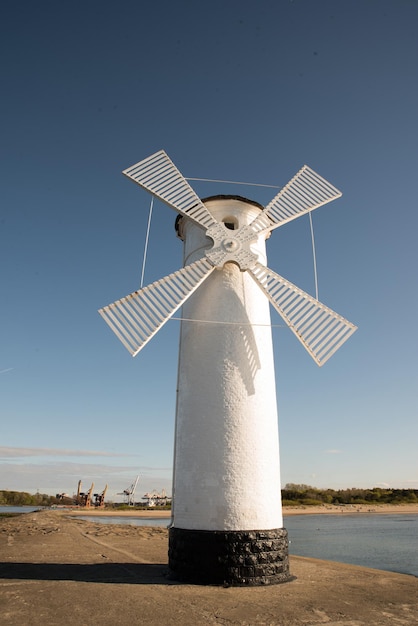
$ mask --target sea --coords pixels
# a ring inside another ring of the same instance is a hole
[[[325,514],[317,515],[312,514],[284,516],[284,525],[289,535],[289,553],[294,555],[340,562],[382,570],[408,574],[418,577],[418,514],[367,514],[343,513],[329,515]],[[114,516],[110,517],[89,515],[85,516],[77,515],[77,519],[85,519],[92,522],[106,524],[123,524],[139,526],[169,526],[169,519]],[[34,507],[0,507],[0,512],[30,512],[38,509]]]

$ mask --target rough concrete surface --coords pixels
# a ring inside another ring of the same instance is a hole
[[[309,626],[319,624],[353,626],[397,626],[418,624],[418,581],[415,577],[306,558],[291,557],[291,572],[297,580],[280,585],[244,588],[228,588],[177,583],[166,578],[167,566],[168,532],[165,528],[99,524],[71,518],[55,511],[43,511],[0,519],[0,624],[13,626],[64,625],[84,626],[130,624],[199,626],[206,624],[254,626],[258,625]]]

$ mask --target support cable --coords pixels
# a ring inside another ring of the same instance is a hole
[[[152,213],[153,209],[154,196],[151,196],[151,200],[148,218],[148,221],[146,235],[143,260],[141,276],[140,287],[141,288],[143,287],[144,277],[145,268],[149,237],[151,222]]]
[[[318,300],[319,299],[318,292],[318,283],[317,272],[316,255],[315,244],[313,226],[312,216],[312,212],[310,211],[309,210],[310,229],[311,233],[312,249],[313,259],[314,275],[316,299]]]
[[[275,185],[271,185],[256,183],[243,182],[212,179],[200,178],[196,178],[186,177],[186,180],[189,181],[210,182],[214,183],[233,184],[251,186],[262,187],[276,189],[280,189],[280,186]]]
[[[172,321],[182,321],[194,323],[216,325],[225,325],[245,327],[258,327],[281,328],[285,328],[288,326],[284,324],[263,324],[251,323],[235,322],[231,322],[215,320],[204,320],[188,318],[178,317],[170,317],[169,320]]]

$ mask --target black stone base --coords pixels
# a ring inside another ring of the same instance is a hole
[[[189,530],[172,527],[169,531],[169,575],[170,579],[199,584],[221,584],[227,586],[251,586],[284,583],[295,579],[289,574],[288,537],[286,529],[243,531],[221,531]]]

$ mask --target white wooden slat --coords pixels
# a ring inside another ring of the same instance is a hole
[[[158,324],[162,313],[155,309],[154,305],[149,305],[146,301],[144,296],[140,302],[135,296],[135,294],[131,294],[129,298],[129,305],[136,311],[138,318],[138,322],[143,328],[146,335],[152,327],[156,324]]]
[[[312,343],[312,347],[318,352],[321,352],[324,347],[331,345],[341,337],[345,333],[345,329],[341,323],[337,323],[332,329],[328,329],[322,333],[318,339]]]
[[[331,201],[336,199],[342,195],[340,191],[310,168],[305,165],[299,171],[271,201],[253,222],[249,225],[256,233],[266,229],[271,230],[288,222]],[[266,227],[266,217],[270,222]]]
[[[313,203],[312,201],[313,199],[306,193],[304,188],[296,185],[295,183],[294,189],[288,189],[286,196],[281,196],[281,202],[280,207],[283,212],[288,205],[288,213],[298,212],[304,209],[306,202]]]
[[[183,215],[188,217],[206,228],[217,223],[211,214],[165,152],[161,150],[140,162],[124,170],[123,174]]]
[[[140,330],[136,324],[132,320],[126,308],[115,307],[113,311],[114,316],[118,318],[126,338],[130,338],[131,347],[137,345],[137,343],[142,341],[144,337],[144,333],[141,334]]]
[[[334,337],[332,341],[326,342],[318,349],[318,356],[323,362],[332,356],[347,339],[346,332],[342,331],[338,336]]]
[[[304,172],[304,176],[294,182],[294,192],[300,196],[302,200],[307,200],[310,204],[315,204],[322,201],[322,197],[329,195],[328,190],[316,184],[316,181],[312,180],[307,174],[307,170],[305,168]]]
[[[177,200],[177,202],[181,202],[181,198],[183,195],[188,196],[187,191],[182,189],[182,181],[179,182],[176,176],[172,172],[167,176],[162,178],[156,181],[153,181],[154,192],[160,194],[158,195],[166,194],[166,196]],[[183,194],[179,193],[183,190]]]
[[[134,302],[131,298],[127,298],[125,303],[124,310],[128,319],[132,319],[132,323],[136,329],[141,341],[147,337],[150,331],[150,326],[146,324],[146,320],[139,314],[140,312],[135,306]]]
[[[347,337],[346,334],[342,334],[340,341],[335,341],[331,344],[326,346],[318,353],[318,357],[324,362],[330,358],[344,343],[349,337],[353,333],[350,333]]]
[[[335,197],[334,189],[331,185],[329,189],[317,184],[311,177],[307,175],[309,169],[305,166],[301,171],[300,176],[287,185],[282,192],[277,195],[265,209],[273,211],[279,209],[290,201],[297,201],[299,205],[298,213],[311,207],[316,208],[324,203],[329,201]]]
[[[131,354],[135,356],[181,306],[184,302],[199,286],[215,268],[205,257],[174,273],[99,310],[100,314]]]
[[[299,332],[307,338],[322,324],[324,317],[327,318],[327,311],[321,308],[317,308],[317,307],[311,304],[310,308],[307,311],[303,317],[291,317],[298,326]]]
[[[347,320],[265,266],[258,263],[248,271],[267,296],[272,304],[318,365],[323,365],[335,352],[355,331],[357,327]]]
[[[324,331],[316,341],[309,342],[310,347],[315,353],[318,356],[325,350],[332,347],[334,343],[334,340],[337,341],[339,337],[339,331],[342,328],[340,323],[336,323],[332,328],[327,327]]]
[[[132,341],[129,335],[126,335],[123,325],[119,321],[115,316],[111,310],[107,311],[99,310],[100,314],[119,339],[127,349],[131,352],[132,348]]]
[[[140,177],[142,184],[154,187],[158,187],[165,184],[169,185],[176,181],[180,180],[178,176],[178,170],[167,156],[163,150],[126,169],[123,173],[137,181]],[[158,159],[154,158],[158,155]]]
[[[303,325],[298,325],[299,331],[304,337],[306,341],[309,341],[309,345],[314,348],[316,344],[321,338],[321,334],[324,329],[328,332],[329,330],[329,321],[326,310],[321,309],[312,314],[308,317],[305,317]]]
[[[155,293],[151,291],[143,292],[143,299],[140,304],[145,314],[152,312],[156,315],[157,320],[162,316],[164,317],[176,304],[177,300],[173,302],[168,300],[163,292],[161,284],[159,283],[155,290]]]
[[[309,310],[311,306],[311,305],[308,301],[300,300],[301,299],[296,298],[297,306],[294,307],[291,311],[292,316],[295,320],[295,322],[302,318]]]
[[[135,326],[142,339],[146,339],[148,335],[152,330],[155,324],[158,324],[159,320],[158,318],[154,316],[148,311],[146,316],[144,313],[143,309],[141,309],[133,299],[129,297],[127,297],[124,303],[124,310],[126,310],[128,315],[131,314]]]

